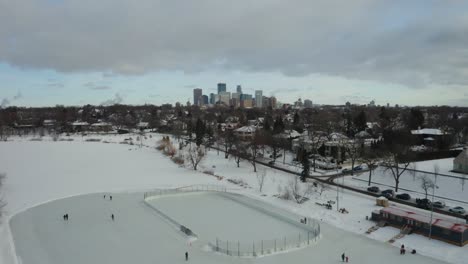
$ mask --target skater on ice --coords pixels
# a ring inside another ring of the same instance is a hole
[[[114,214],[111,214],[111,218],[113,222],[114,220]]]
[[[185,258],[187,262],[188,260],[188,252],[185,252]]]
[[[344,252],[341,256],[342,260],[343,263],[345,260],[345,254]]]

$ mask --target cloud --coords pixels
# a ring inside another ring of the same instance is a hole
[[[22,91],[18,91],[16,95],[14,97],[13,95],[13,100],[17,100],[22,98],[23,96],[21,92]]]
[[[3,98],[1,102],[0,107],[3,108],[8,107],[9,103],[10,105],[10,100],[6,98]]]
[[[52,81],[49,80],[49,83],[47,85],[48,87],[53,88],[63,88],[65,87],[64,83],[57,81],[54,80]]]
[[[101,105],[106,106],[117,104],[119,104],[123,102],[123,100],[122,96],[118,93],[117,92],[114,96],[114,98],[107,100],[101,103]]]
[[[9,106],[12,103],[17,100],[21,99],[23,96],[21,91],[18,91],[13,97],[9,98],[3,98],[0,104],[0,108],[4,108]]]
[[[110,90],[111,88],[110,86],[106,85],[98,85],[93,82],[88,82],[84,84],[84,86],[92,90]]]
[[[52,6],[49,2],[25,1],[0,1],[0,24],[5,25],[0,31],[0,61],[23,68],[52,69],[63,72],[84,72],[103,71],[103,77],[111,77],[117,74],[140,74],[156,71],[181,71],[190,73],[219,68],[226,70],[249,72],[277,72],[292,76],[303,76],[315,73],[342,77],[404,84],[409,87],[420,88],[433,84],[458,86],[468,84],[468,36],[467,1],[451,1],[447,2],[362,0],[349,1],[329,0],[298,0],[293,2],[280,0],[236,1],[204,0],[200,1],[187,1],[119,0],[117,5],[114,0],[91,1],[87,0],[66,0]]]

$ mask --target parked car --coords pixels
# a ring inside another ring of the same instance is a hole
[[[410,200],[411,198],[411,196],[410,195],[406,193],[401,193],[403,194],[397,194],[396,197],[397,199],[404,200]]]
[[[368,186],[367,191],[376,193],[380,191],[379,187],[375,186],[371,186],[373,187],[369,187]]]
[[[425,209],[431,209],[432,207],[431,201],[429,199],[423,198],[425,199],[416,199],[416,203],[417,207]]]
[[[363,170],[363,168],[360,164],[359,166],[355,166],[353,170],[355,171],[359,171]]]
[[[391,189],[386,189],[388,190],[383,190],[381,193],[383,194],[381,195],[388,194],[392,197],[394,196],[394,191]]]
[[[274,165],[275,163],[275,161],[273,160],[271,161],[269,161],[268,164],[270,165]]]
[[[437,201],[433,203],[433,206],[437,208],[444,208],[446,206],[445,203],[446,202],[441,201]]]
[[[458,206],[456,207],[450,208],[449,211],[452,212],[460,214],[464,214],[465,213],[465,209],[462,207]]]
[[[343,174],[346,174],[351,173],[351,169],[347,168],[344,168],[342,171]]]
[[[380,195],[388,199],[393,198],[393,195],[391,193],[385,192],[387,193],[383,193]]]

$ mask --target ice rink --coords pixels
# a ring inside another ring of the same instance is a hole
[[[200,239],[207,241],[215,241],[217,238],[225,240],[238,241],[252,245],[252,241],[268,240],[276,238],[281,239],[286,236],[290,237],[307,232],[307,229],[301,227],[299,221],[299,217],[295,217],[290,214],[288,218],[292,221],[298,222],[293,224],[289,222],[281,220],[255,208],[247,206],[250,201],[245,199],[241,195],[219,192],[191,192],[187,193],[168,195],[163,195],[149,201],[149,203],[171,217],[179,223],[189,228],[197,234]],[[265,204],[261,209],[265,209]]]
[[[350,262],[363,264],[408,263],[416,264],[421,263],[434,264],[443,262],[419,255],[399,255],[398,249],[388,244],[375,241],[364,237],[331,227],[321,222],[322,237],[316,245],[289,252],[257,258],[242,258],[222,255],[206,250],[206,244],[202,239],[191,243],[165,221],[152,209],[143,203],[143,193],[134,194],[113,194],[113,200],[104,199],[102,194],[92,194],[57,200],[29,209],[14,216],[10,222],[17,254],[22,264],[55,264],[110,263],[114,264],[133,263],[185,263],[184,252],[189,251],[189,261],[193,263],[283,263],[287,262],[300,263],[338,263],[343,252],[350,256]],[[206,218],[213,218],[219,215],[229,218],[232,207],[222,206],[224,202],[219,202],[219,198],[201,195],[204,204],[198,204],[194,201],[186,200],[187,206],[204,212]],[[238,215],[237,219],[255,219],[259,214],[247,208],[244,215]],[[248,230],[246,226],[239,227],[227,223],[224,229],[229,229],[226,234],[233,234],[242,229]],[[265,223],[258,234],[262,235],[268,228],[270,223],[275,227],[275,219],[260,218]],[[196,224],[203,215],[199,214],[189,214],[182,220]],[[163,207],[172,205],[176,208],[184,203],[184,199],[179,201],[166,203],[165,199]],[[62,218],[65,213],[69,213],[69,221],[65,222]],[[115,214],[115,221],[111,221],[111,214]],[[211,229],[207,222],[207,226],[200,230]],[[215,208],[217,212],[212,212],[207,208]],[[194,233],[202,233],[194,227]],[[222,229],[221,223],[216,229]],[[251,199],[252,204],[257,200]]]

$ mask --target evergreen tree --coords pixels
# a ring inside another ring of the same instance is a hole
[[[285,126],[281,117],[282,116],[277,116],[277,117],[274,123],[273,128],[273,134],[278,134],[283,132],[285,128]]]
[[[196,145],[199,146],[203,143],[203,139],[205,134],[205,129],[206,131],[205,124],[201,120],[199,117],[196,122],[195,131],[196,137],[195,142],[196,140]]]
[[[303,170],[301,174],[300,179],[303,183],[304,182],[306,181],[306,177],[308,177],[310,173],[310,162],[308,157],[308,153],[307,150],[303,149],[302,152],[302,158],[301,162],[303,167]]]
[[[360,111],[360,113],[356,116],[354,120],[354,124],[358,131],[362,131],[366,129],[367,125],[367,119],[366,115],[364,111]]]

